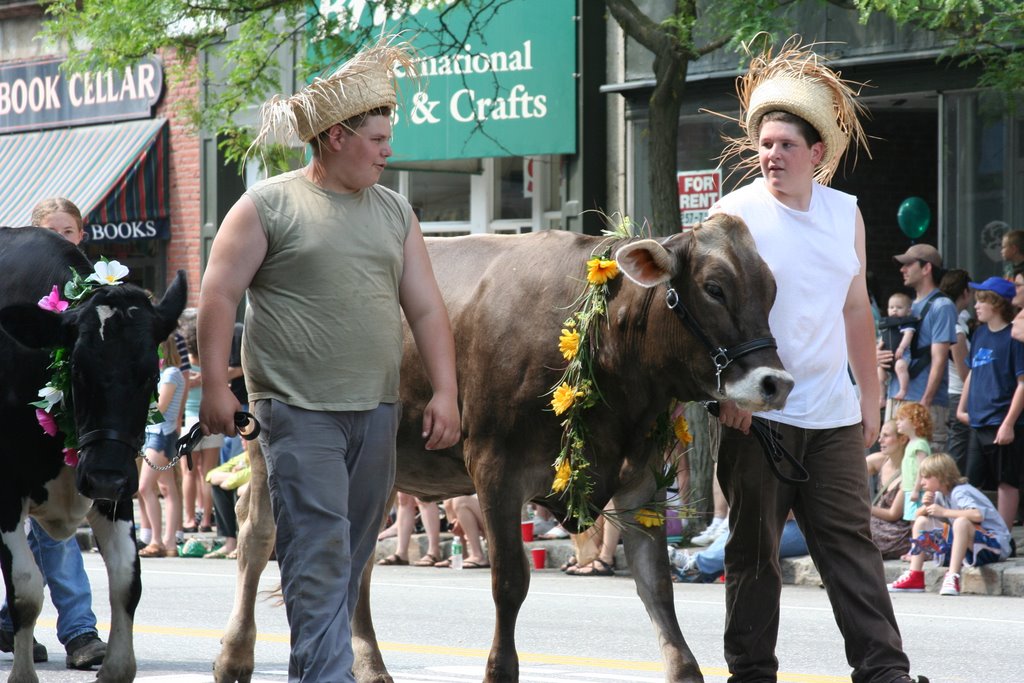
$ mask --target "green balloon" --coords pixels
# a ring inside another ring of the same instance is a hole
[[[897,217],[901,231],[910,239],[917,239],[926,232],[931,220],[931,212],[929,206],[922,198],[914,196],[905,199],[898,208]]]

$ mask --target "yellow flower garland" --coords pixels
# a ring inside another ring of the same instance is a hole
[[[603,252],[586,261],[586,287],[577,300],[575,312],[564,321],[558,340],[558,351],[568,363],[560,379],[550,390],[550,406],[556,416],[563,416],[561,448],[553,464],[555,474],[551,491],[567,499],[567,516],[575,519],[581,529],[593,525],[593,512],[589,497],[593,487],[587,472],[590,465],[586,457],[587,432],[582,413],[602,398],[593,378],[592,359],[598,347],[598,332],[601,320],[607,313],[608,283],[619,275],[619,266],[611,255],[611,246],[606,246]],[[659,422],[658,434],[651,436],[663,442],[666,449],[672,434],[684,446],[693,440],[684,417],[680,416],[669,425],[667,412]],[[665,522],[664,503],[650,502],[648,506],[633,511],[633,519],[643,527],[661,527]],[[635,236],[633,223],[625,216],[617,227],[603,234],[615,238],[629,238]],[[656,473],[658,490],[667,487],[675,478],[675,465],[666,472]],[[623,518],[623,511],[608,514],[612,519]]]

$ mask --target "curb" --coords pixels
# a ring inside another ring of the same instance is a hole
[[[981,595],[1015,597],[1024,597],[1024,559],[1018,557],[977,568],[965,567],[961,573],[961,583],[962,595]],[[783,585],[822,586],[820,576],[810,557],[804,556],[796,558],[785,558],[780,561]],[[575,552],[570,539],[523,543],[528,552],[535,548],[545,548],[547,552],[546,568],[542,571],[556,570]],[[938,567],[929,561],[925,565],[926,591],[938,594],[946,569]],[[414,534],[410,543],[410,562],[415,561],[428,551],[425,534]],[[897,560],[884,561],[886,583],[894,581],[908,568],[908,563]],[[630,573],[622,545],[616,549],[614,568],[617,576],[628,577]],[[393,537],[377,542],[375,562],[394,552],[396,543]],[[451,535],[443,532],[441,543],[442,554],[447,557],[450,552]],[[1024,537],[1024,529],[1015,526],[1015,537]],[[690,550],[701,550],[699,546]]]

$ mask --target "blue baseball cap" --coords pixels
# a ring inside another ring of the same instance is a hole
[[[970,288],[977,291],[990,291],[995,293],[1004,298],[1012,300],[1015,295],[1015,287],[1011,282],[1002,278],[993,276],[988,278],[982,283],[969,282]]]

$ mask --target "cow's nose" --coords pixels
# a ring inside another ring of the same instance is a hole
[[[76,471],[76,487],[82,495],[94,500],[117,501],[130,499],[138,490],[138,473],[133,459],[129,459],[117,449],[112,452],[102,448],[98,450],[88,448],[79,453],[79,461]]]
[[[787,372],[778,372],[768,373],[762,377],[760,385],[761,392],[765,402],[774,409],[781,408],[784,404],[794,385],[793,377]]]

